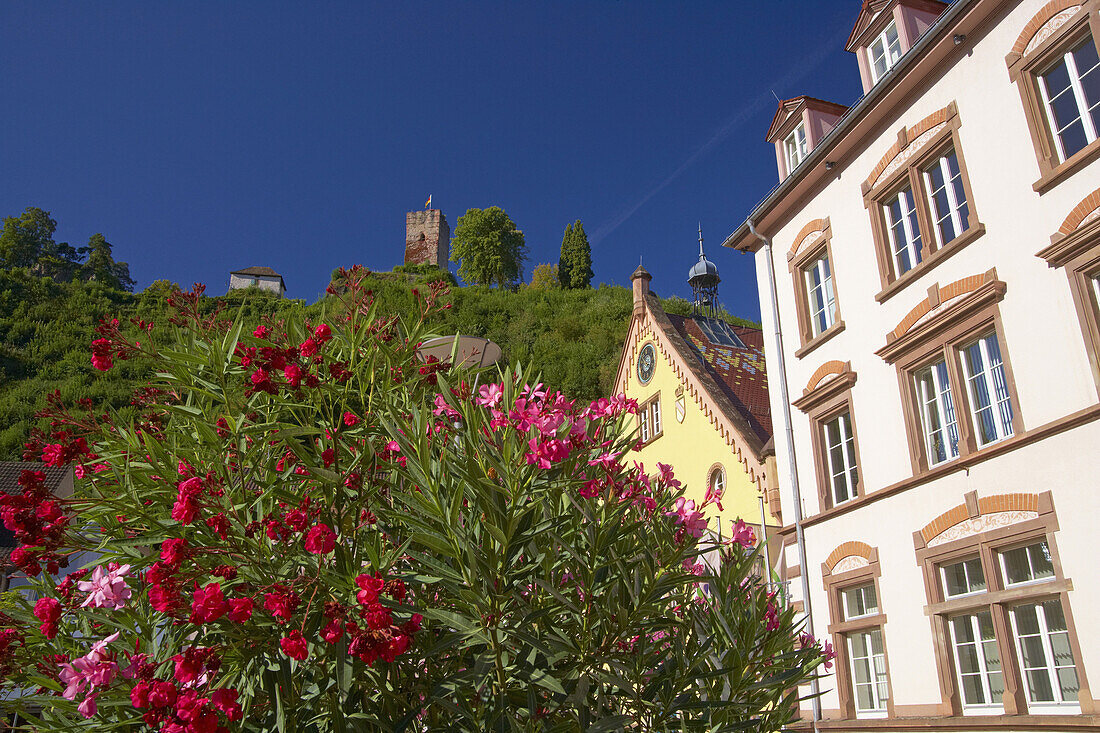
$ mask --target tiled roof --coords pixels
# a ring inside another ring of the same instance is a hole
[[[0,461],[0,491],[10,495],[22,494],[22,488],[18,483],[19,478],[24,470],[37,471],[43,471],[46,475],[46,487],[54,493],[72,470],[72,466],[51,467],[39,462],[14,462]],[[0,523],[0,567],[6,563],[15,544],[14,536]]]
[[[250,266],[250,267],[231,272],[230,274],[235,274],[272,277],[282,277],[281,275],[269,267],[263,266]]]
[[[731,325],[732,329],[745,345],[745,348],[735,348],[710,342],[695,321],[689,317],[667,314],[668,318],[684,340],[695,350],[694,356],[698,358],[736,408],[741,411],[762,443],[766,443],[772,437],[772,424],[763,346],[763,335],[761,330],[749,327]]]

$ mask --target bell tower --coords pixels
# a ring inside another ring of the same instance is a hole
[[[448,269],[450,229],[445,217],[439,209],[428,209],[420,211],[406,212],[406,236],[404,264],[432,264],[444,269]]]

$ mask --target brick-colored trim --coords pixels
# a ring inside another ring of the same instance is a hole
[[[1011,493],[978,498],[978,516],[994,513],[1010,511],[1039,511],[1039,496],[1035,494]],[[965,503],[952,508],[937,517],[921,529],[921,536],[926,544],[946,530],[958,524],[971,518],[971,514]]]
[[[834,374],[841,374],[848,369],[848,363],[835,360],[830,360],[821,365],[813,374],[807,384],[804,391],[807,392],[812,391],[826,376]]]
[[[1051,0],[1032,17],[1025,25],[1012,48],[1012,53],[1023,54],[1031,40],[1035,35],[1054,15],[1068,9],[1080,7],[1084,0]]]
[[[988,273],[966,277],[938,288],[938,301],[934,306],[928,296],[912,308],[891,332],[893,339],[899,338],[906,333],[919,320],[940,304],[947,302],[954,298],[973,291],[982,286],[988,280]]]
[[[1039,498],[1037,494],[1012,493],[978,498],[979,514],[985,514],[1009,511],[1039,511]]]
[[[863,185],[863,190],[868,191],[873,188],[882,173],[898,155],[904,151],[922,134],[937,125],[945,123],[957,113],[954,101],[947,106],[932,113],[913,126],[902,130],[899,135],[899,139],[891,146],[872,170]]]
[[[830,224],[827,219],[818,218],[810,221],[802,228],[796,236],[788,254],[788,259],[794,256],[797,252],[805,238],[811,233],[823,231]]]
[[[1084,218],[1100,207],[1100,189],[1099,187],[1078,203],[1065,219],[1059,228],[1059,233],[1066,235],[1070,234],[1076,230],[1080,225]]]
[[[862,557],[870,562],[873,550],[870,546],[863,542],[859,541],[846,541],[833,550],[824,563],[831,571],[841,559],[852,555]]]

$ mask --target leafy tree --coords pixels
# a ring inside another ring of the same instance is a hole
[[[796,615],[755,572],[760,560],[751,530],[738,521],[725,541],[704,535],[706,509],[686,500],[671,467],[626,466],[617,459],[633,444],[634,403],[621,397],[585,405],[532,386],[540,380],[521,369],[510,369],[471,392],[472,373],[442,363],[424,364],[415,353],[447,292],[434,285],[402,319],[379,318],[362,272],[353,270],[321,321],[294,316],[253,327],[251,317],[203,314],[200,293],[176,294],[165,346],[112,326],[101,331],[100,360],[147,358],[156,372],[132,422],[53,402],[50,410],[62,430],[36,436],[33,448],[50,465],[78,465],[75,496],[57,503],[34,474],[24,475],[20,494],[0,497],[19,544],[10,557],[39,595],[9,599],[0,620],[0,699],[34,731],[130,729],[140,717],[152,728],[176,730],[385,731],[778,731],[796,719],[799,690],[831,652],[801,631]],[[79,556],[92,572],[55,583],[63,562]]]
[[[558,271],[560,281],[563,288],[571,289],[586,288],[590,287],[591,280],[594,274],[592,270],[591,249],[581,221],[578,220],[566,227],[561,247]]]
[[[84,278],[98,281],[118,290],[132,291],[136,282],[130,277],[128,264],[124,262],[118,262],[114,260],[112,246],[105,238],[103,234],[97,233],[90,238],[87,246],[80,248],[79,252],[86,256],[86,260],[81,268]]]
[[[558,265],[548,264],[540,264],[533,269],[530,287],[534,289],[543,290],[554,289],[560,287],[558,272]]]
[[[489,285],[494,284],[500,287],[513,288],[521,281],[527,249],[522,231],[517,230],[511,219],[501,208],[494,206],[487,209],[471,208],[458,219],[451,244],[451,261],[460,263],[458,274],[468,283]]]
[[[35,267],[43,253],[52,254],[57,249],[52,237],[58,224],[51,217],[49,212],[33,206],[27,207],[20,217],[5,217],[0,238],[0,268]]]

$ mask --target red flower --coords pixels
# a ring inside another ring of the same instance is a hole
[[[34,608],[34,615],[41,621],[40,630],[48,639],[53,639],[56,635],[58,631],[58,623],[61,617],[62,611],[60,602],[56,599],[47,597],[42,597],[36,602]]]
[[[376,603],[378,596],[385,584],[381,576],[376,573],[372,575],[360,574],[356,579],[356,583],[361,589],[357,594],[357,599],[360,604],[365,605],[370,605]]]
[[[243,719],[243,711],[241,706],[237,701],[239,692],[233,688],[222,688],[214,691],[211,696],[211,701],[215,707],[225,715],[228,720],[234,722]]]
[[[308,552],[321,555],[330,553],[334,550],[336,537],[335,533],[327,524],[319,523],[310,529],[306,537],[305,544],[305,548]]]
[[[300,345],[299,350],[300,353],[303,358],[309,358],[317,353],[318,343],[311,338],[305,341]]]
[[[42,461],[49,466],[60,466],[65,464],[66,452],[63,446],[59,444],[47,444],[42,451]]]
[[[268,333],[267,327],[263,325],[260,325],[254,330],[253,335],[254,337],[262,339],[267,337]]]
[[[302,662],[308,655],[308,647],[307,643],[298,630],[292,630],[288,636],[281,639],[280,644],[283,652],[289,657]]]
[[[250,619],[253,611],[253,599],[247,598],[238,598],[229,600],[228,618],[235,623],[244,623]]]
[[[192,607],[191,623],[209,623],[215,621],[227,612],[229,608],[219,583],[209,583],[202,589],[195,591]]]
[[[329,644],[335,644],[343,637],[343,627],[339,620],[331,620],[321,631],[321,638]]]
[[[330,467],[335,461],[335,453],[334,449],[330,448],[323,451],[322,456],[323,463],[326,468]]]
[[[177,689],[170,681],[160,680],[153,683],[149,689],[148,700],[151,707],[156,708],[162,708],[171,706],[175,704],[177,697]]]
[[[177,589],[170,585],[151,585],[148,591],[148,595],[150,602],[154,609],[162,613],[169,614],[173,612],[181,603],[180,595]]]
[[[185,538],[171,538],[163,542],[160,555],[160,558],[171,565],[179,565],[188,555],[187,547],[188,543]]]
[[[343,413],[343,420],[345,425],[349,427],[353,427],[360,422],[360,418],[356,415],[348,410]]]
[[[389,628],[392,623],[392,617],[390,611],[382,605],[375,603],[366,608],[364,617],[369,627],[375,631]]]
[[[175,661],[174,676],[178,683],[185,685],[197,679],[203,668],[203,656],[202,651],[194,647],[189,647],[184,653],[175,655],[171,658]]]
[[[315,328],[313,337],[319,344],[323,344],[331,338],[331,330],[329,326],[325,324],[320,324]]]
[[[288,383],[294,388],[299,388],[303,375],[302,369],[296,364],[291,363],[284,368],[284,375]]]
[[[111,358],[112,350],[111,344],[109,340],[105,338],[101,338],[93,341],[91,345],[92,351],[91,364],[98,370],[103,371],[107,371],[113,366],[113,362]]]
[[[287,587],[280,585],[276,585],[273,592],[269,592],[265,596],[264,608],[273,614],[272,615],[285,621],[289,621],[293,611],[298,604],[298,598]]]

